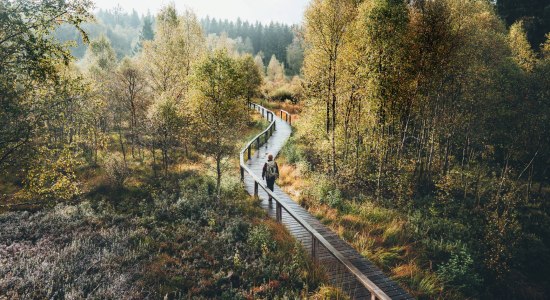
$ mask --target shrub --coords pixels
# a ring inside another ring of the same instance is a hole
[[[269,93],[269,98],[272,100],[280,101],[291,100],[294,104],[296,101],[296,100],[293,94],[288,90],[284,88],[279,88]]]
[[[470,294],[477,288],[481,286],[482,280],[474,268],[474,261],[471,255],[464,246],[457,251],[452,253],[450,259],[439,267],[437,273],[440,279],[446,283],[453,286],[462,292]]]
[[[114,187],[119,188],[123,186],[125,181],[130,175],[130,171],[124,159],[119,153],[109,155],[105,160],[104,167],[105,173],[110,184]]]
[[[287,162],[291,164],[295,164],[299,162],[304,161],[302,153],[300,149],[299,149],[294,137],[291,137],[287,142],[283,148],[282,151],[283,156],[286,158]]]
[[[325,177],[319,179],[315,189],[315,193],[317,198],[319,199],[320,203],[325,204],[333,208],[337,208],[341,209],[343,205],[343,197],[341,192],[335,185],[335,184]]]
[[[78,164],[71,149],[67,148],[60,151],[53,150],[43,147],[38,152],[36,161],[32,165],[28,173],[25,182],[25,193],[27,198],[39,198],[39,200],[69,200],[80,194],[79,185],[74,171]]]
[[[249,235],[248,240],[249,245],[256,251],[260,251],[264,254],[273,248],[273,242],[271,239],[271,234],[268,227],[262,224],[252,228]]]

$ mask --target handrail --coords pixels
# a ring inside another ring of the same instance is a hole
[[[258,104],[249,103],[249,108],[255,109],[262,113],[263,117],[267,118],[270,122],[269,126],[263,131],[246,144],[246,145],[240,152],[240,162],[241,180],[244,181],[245,172],[249,174],[254,181],[254,194],[257,198],[260,186],[276,203],[276,218],[278,222],[282,222],[282,208],[311,234],[312,244],[311,255],[315,261],[317,258],[317,248],[319,243],[325,247],[331,255],[337,259],[342,264],[371,292],[371,300],[377,299],[386,300],[390,300],[391,298],[352,264],[351,262],[336,249],[315,229],[311,225],[305,221],[289,207],[278,199],[276,194],[269,190],[263,181],[249,169],[245,162],[244,155],[248,150],[248,159],[250,159],[252,145],[256,143],[258,151],[261,145],[260,142],[262,136],[265,136],[265,143],[272,134],[275,129],[275,121],[273,112]],[[287,120],[291,120],[291,115],[287,112],[281,109],[281,117],[284,111],[287,116]]]
[[[283,119],[283,113],[285,114],[285,118],[284,120],[288,123],[290,124],[288,125],[292,125],[292,116],[288,111],[281,109],[280,110],[280,118]]]

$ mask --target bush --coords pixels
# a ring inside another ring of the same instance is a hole
[[[39,150],[35,161],[27,174],[25,182],[25,191],[26,197],[41,200],[70,200],[79,195],[80,193],[78,182],[74,171],[78,164],[70,148],[66,148],[60,151],[47,149],[45,146]]]
[[[291,100],[294,104],[296,101],[296,100],[293,94],[288,90],[284,88],[279,88],[269,93],[269,98],[272,100],[280,101]]]
[[[315,300],[345,300],[350,299],[341,289],[333,287],[328,286],[324,286],[320,288],[318,292],[311,296],[310,299]]]
[[[445,263],[440,266],[437,272],[439,278],[447,284],[451,285],[466,294],[472,294],[473,291],[481,286],[482,280],[474,268],[474,261],[467,249],[463,247],[457,251],[451,254],[451,258]]]
[[[115,153],[117,154],[112,154],[108,156],[105,160],[104,167],[105,173],[110,184],[114,187],[119,188],[123,186],[125,181],[130,175],[130,171],[124,159],[121,154]]]
[[[264,254],[273,248],[273,243],[271,240],[271,234],[268,227],[262,224],[254,227],[250,232],[248,239],[248,242],[252,249],[257,250],[255,251],[260,251]]]
[[[317,185],[315,189],[315,195],[319,200],[320,203],[325,204],[333,208],[343,209],[343,203],[344,205],[343,198],[341,191],[335,186],[335,184],[325,177],[323,177],[318,180]]]
[[[304,161],[304,159],[302,153],[297,144],[294,137],[290,137],[285,145],[282,150],[282,154],[286,159],[288,163],[293,164]]]

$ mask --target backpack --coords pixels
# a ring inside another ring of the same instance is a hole
[[[274,179],[278,178],[278,175],[276,163],[273,161],[268,161],[266,164],[266,178],[271,179],[276,178]]]

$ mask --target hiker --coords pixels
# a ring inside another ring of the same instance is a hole
[[[274,185],[275,181],[279,176],[279,171],[277,163],[273,160],[273,155],[269,153],[268,157],[268,161],[264,164],[262,172],[262,179],[266,179],[267,186],[272,192],[274,189]],[[271,200],[271,196],[269,196],[269,200]]]

